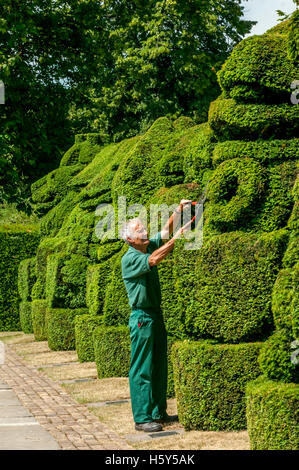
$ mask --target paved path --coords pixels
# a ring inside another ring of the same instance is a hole
[[[99,422],[98,418],[89,412],[86,406],[80,404],[74,400],[56,383],[47,377],[39,373],[32,367],[26,365],[14,351],[5,344],[5,363],[0,366],[0,449],[40,449],[121,450],[132,450],[125,440],[112,431],[103,424]]]

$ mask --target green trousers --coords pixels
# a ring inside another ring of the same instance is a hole
[[[166,399],[167,385],[167,335],[161,310],[151,312],[142,310],[133,310],[130,317],[129,321],[131,344],[131,359],[129,377],[132,410],[135,423],[141,423],[150,422],[156,419],[163,419],[166,414],[167,403]]]

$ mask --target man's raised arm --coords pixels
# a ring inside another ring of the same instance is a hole
[[[191,219],[189,222],[188,222],[176,232],[174,236],[168,241],[150,255],[148,259],[150,267],[154,266],[161,262],[173,248],[175,243],[175,240],[180,237],[181,233],[182,234],[190,228],[192,221]]]
[[[167,222],[161,231],[161,238],[163,241],[168,240],[170,235],[172,234],[174,229],[176,228],[177,224],[182,212],[187,205],[188,204],[193,201],[190,200],[182,199],[179,205],[168,220]]]

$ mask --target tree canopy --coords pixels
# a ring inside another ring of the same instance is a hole
[[[139,0],[2,0],[0,6],[0,78],[5,86],[5,104],[0,106],[0,201],[7,200],[26,205],[30,183],[57,166],[62,154],[71,145],[75,132],[105,132],[114,142],[144,132],[160,115],[175,118],[183,114],[191,117],[197,122],[205,122],[209,103],[219,94],[216,73],[232,49],[251,28],[254,23],[243,19],[241,0],[167,0],[143,2]]]

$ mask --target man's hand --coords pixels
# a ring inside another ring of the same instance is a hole
[[[180,238],[181,235],[185,232],[190,229],[192,222],[192,220],[190,220],[173,235],[173,239],[177,239]]]
[[[182,199],[180,202],[180,204],[176,210],[176,212],[183,212],[183,211],[187,206],[188,208],[188,203],[189,205],[192,201],[193,200]]]

